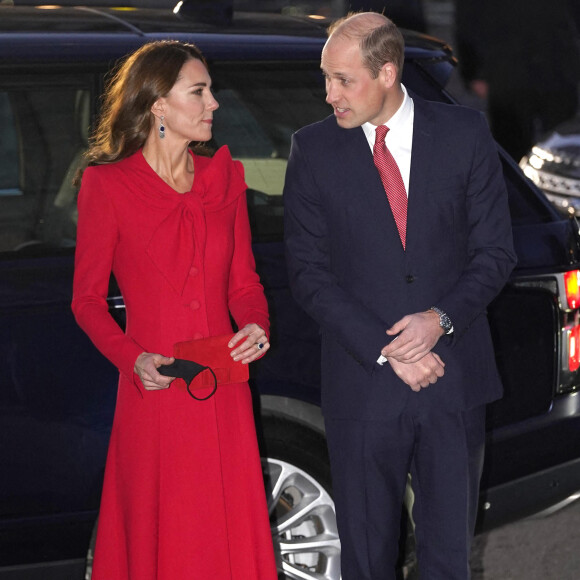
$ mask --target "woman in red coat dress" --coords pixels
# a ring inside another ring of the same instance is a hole
[[[232,333],[231,316],[239,329],[229,344],[233,359],[247,365],[269,349],[267,305],[252,255],[242,167],[223,146],[213,157],[198,155],[188,144],[211,139],[213,113],[217,108],[205,59],[195,46],[173,41],[148,43],[129,57],[111,80],[105,96],[103,113],[87,156],[91,164],[83,174],[78,204],[79,213],[73,303],[75,318],[97,347],[120,371],[117,404],[107,460],[92,580],[275,580],[277,576],[248,383],[220,386],[214,395],[202,402],[191,397],[181,381],[159,374],[158,367],[172,363],[173,343]],[[119,284],[127,310],[126,332],[120,329],[109,314],[106,299],[111,271]],[[199,398],[211,393],[200,390]]]

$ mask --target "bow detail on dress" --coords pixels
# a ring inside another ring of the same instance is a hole
[[[212,158],[195,157],[195,173],[194,182],[191,192],[175,195],[175,206],[168,212],[152,235],[147,246],[148,255],[165,278],[179,295],[183,294],[190,270],[196,260],[202,263],[205,252],[206,230],[205,212],[218,211],[236,200],[245,192],[246,186],[243,176],[243,167],[240,162],[233,162],[228,147],[221,147]]]
[[[203,253],[205,245],[205,220],[199,199],[189,193],[182,195],[182,199],[171,212],[167,215],[153,234],[147,248],[148,255],[166,279],[178,294],[182,295],[190,270],[193,265],[196,251]],[[191,208],[197,201],[198,208]]]

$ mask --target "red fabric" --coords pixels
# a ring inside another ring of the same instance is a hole
[[[207,338],[176,343],[174,347],[174,357],[194,361],[204,366],[211,367],[213,375],[209,372],[205,371],[196,376],[190,386],[190,390],[215,386],[215,380],[221,385],[225,385],[247,381],[249,377],[249,366],[234,360],[230,355],[231,350],[227,346],[234,334],[220,335]]]
[[[104,484],[92,580],[276,580],[276,573],[248,383],[229,385],[204,402],[196,401],[182,388],[146,392],[133,370],[136,357],[143,351],[172,355],[174,343],[232,332],[230,313],[240,328],[252,321],[269,331],[267,305],[252,256],[242,165],[232,160],[227,148],[221,148],[212,159],[194,156],[195,176],[192,191],[179,195],[154,173],[140,152],[118,163],[86,169],[80,193],[73,308],[77,320],[103,354],[119,368],[121,374]],[[106,300],[110,271],[118,281],[127,309],[127,333],[120,330],[108,312]]]
[[[389,128],[383,125],[376,127],[376,138],[373,151],[374,157],[374,162],[378,170],[390,204],[391,208],[399,233],[403,247],[405,250],[406,238],[406,232],[407,210],[408,200],[403,180],[398,165],[385,143],[385,138]]]

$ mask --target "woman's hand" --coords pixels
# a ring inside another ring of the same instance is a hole
[[[234,335],[228,344],[229,349],[236,346],[230,353],[234,360],[247,364],[261,357],[271,347],[265,332],[261,327],[254,323],[248,324]],[[242,343],[238,342],[245,338]]]
[[[144,352],[140,354],[136,360],[134,367],[134,371],[139,377],[143,385],[146,390],[156,390],[167,389],[175,378],[162,375],[156,369],[162,365],[172,364],[175,360],[174,357],[166,357],[160,354]]]

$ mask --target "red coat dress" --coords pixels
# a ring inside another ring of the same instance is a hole
[[[179,378],[166,390],[146,391],[132,369],[138,355],[145,351],[171,356],[174,342],[232,332],[230,312],[239,328],[253,321],[268,331],[267,305],[252,256],[242,165],[232,160],[228,148],[222,147],[212,159],[194,155],[195,176],[192,191],[179,195],[150,168],[141,151],[115,164],[90,167],[84,173],[78,204],[79,212],[73,302],[75,318],[101,352],[121,370],[104,483],[92,580],[276,580],[276,570],[248,384],[222,385],[208,401],[196,401],[188,394]],[[111,270],[119,284],[127,309],[127,332],[122,332],[108,313],[106,299]]]

